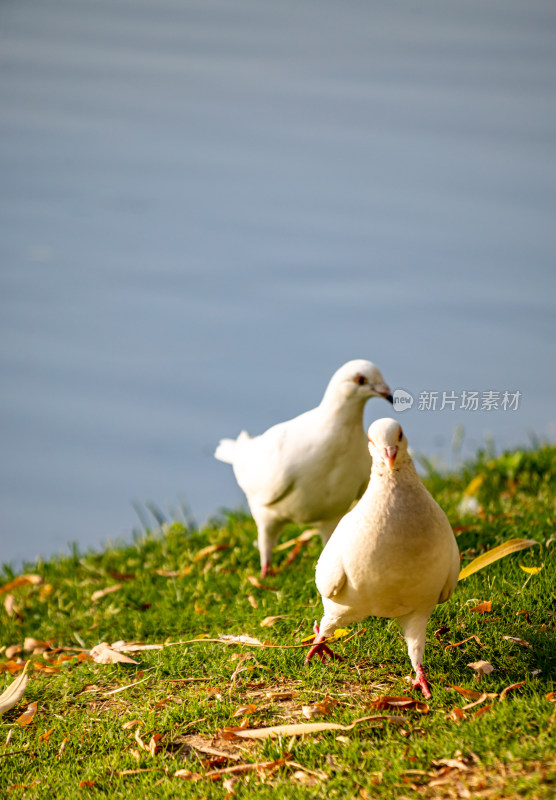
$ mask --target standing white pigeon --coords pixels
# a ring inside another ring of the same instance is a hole
[[[284,526],[289,522],[315,525],[325,544],[341,518],[365,489],[369,480],[370,462],[367,440],[363,427],[363,412],[366,400],[377,395],[392,402],[392,395],[379,370],[371,361],[353,360],[343,365],[332,377],[319,406],[288,421],[275,425],[259,436],[251,437],[243,430],[236,440],[222,439],[215,452],[216,459],[232,464],[237,482],[246,495],[250,509],[257,526],[262,576],[267,574],[273,549]]]
[[[460,566],[458,547],[447,516],[420,481],[407,449],[407,440],[399,423],[392,419],[379,419],[370,426],[368,433],[372,465],[371,477],[367,490],[357,505],[340,522],[322,553],[316,567],[316,583],[323,600],[324,612],[320,625],[315,624],[315,642],[305,660],[307,664],[315,653],[324,661],[326,656],[334,657],[334,653],[322,640],[331,635],[337,627],[372,616],[395,618],[401,627],[416,676],[412,683],[414,688],[419,687],[427,698],[431,695],[422,664],[427,623],[435,606],[449,599],[457,584]]]

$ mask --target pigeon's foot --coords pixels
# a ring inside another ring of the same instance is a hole
[[[324,642],[316,642],[309,651],[304,661],[305,665],[309,664],[310,661],[314,655],[317,655],[324,664],[327,658],[331,660],[345,660],[337,654]],[[315,640],[317,640],[320,633],[318,623],[315,621],[314,626]]]
[[[432,694],[426,678],[423,666],[419,664],[416,669],[416,677],[414,678],[408,675],[407,681],[415,688],[419,688],[422,692],[425,698],[428,699],[432,697]]]

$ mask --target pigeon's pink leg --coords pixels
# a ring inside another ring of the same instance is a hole
[[[412,684],[413,688],[420,688],[425,698],[431,698],[432,694],[426,678],[423,666],[420,664],[418,664],[416,670],[416,676],[413,680],[411,677],[409,679]]]
[[[343,660],[342,657],[332,651],[330,647],[324,642],[316,642],[309,651],[304,662],[307,665],[315,654],[317,655],[323,663],[326,661],[326,656],[332,660]],[[320,634],[318,623],[315,621],[314,626],[315,640],[317,640]]]

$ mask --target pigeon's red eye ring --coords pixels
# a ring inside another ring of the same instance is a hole
[[[370,437],[368,437],[370,443],[374,446],[375,446],[374,443]]]
[[[360,374],[355,377],[355,382],[360,386],[364,385],[368,382],[366,377]]]
[[[403,430],[400,428],[398,439],[398,441],[401,441],[403,436]]]

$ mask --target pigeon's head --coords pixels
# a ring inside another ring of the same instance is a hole
[[[401,426],[397,421],[391,418],[383,418],[373,422],[368,430],[369,448],[373,461],[373,466],[383,464],[387,467],[390,472],[398,469],[408,456],[408,443]]]
[[[364,402],[371,397],[382,397],[393,403],[393,398],[390,390],[377,366],[372,362],[360,359],[347,362],[334,374],[329,384],[326,395],[331,395],[338,399],[353,400]]]

